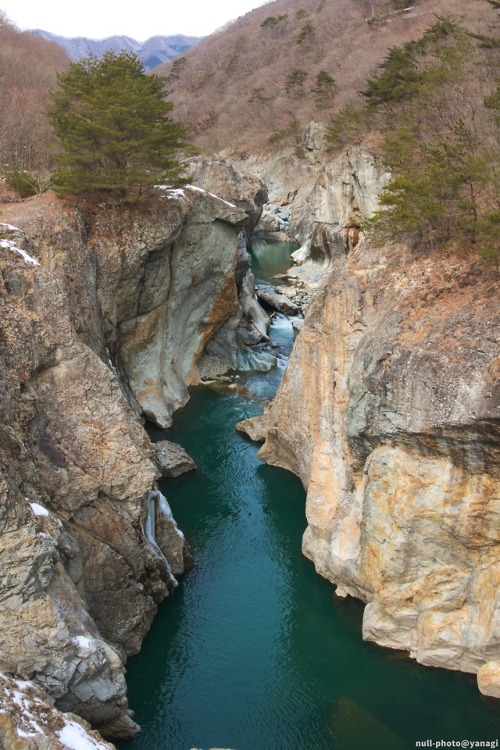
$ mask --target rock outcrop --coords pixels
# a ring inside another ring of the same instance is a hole
[[[244,233],[249,221],[247,213],[234,204],[199,187],[165,191],[148,206],[131,207],[127,212],[103,206],[83,213],[47,194],[27,203],[10,206],[4,210],[5,217],[28,234],[43,265],[56,275],[71,301],[71,318],[78,336],[96,351],[104,362],[112,361],[132,404],[150,420],[163,427],[171,425],[173,412],[188,401],[188,386],[199,381],[198,363],[206,349],[222,358],[227,369],[240,367],[242,346],[265,340],[269,320],[254,298],[248,253],[245,246]],[[238,181],[234,188],[242,204],[250,205],[263,186],[253,177],[246,192]],[[253,210],[256,215],[260,206],[254,201]]]
[[[337,585],[337,594],[355,596],[366,602],[363,624],[363,637],[389,647],[405,649],[422,664],[480,673],[484,693],[497,695],[500,634],[499,456],[500,452],[498,329],[498,280],[493,269],[478,259],[440,254],[413,256],[405,247],[396,245],[378,249],[363,241],[348,255],[337,245],[331,246],[330,272],[313,301],[274,402],[261,427],[268,433],[259,457],[299,474],[307,490],[307,527],[303,542],[304,553],[313,560],[319,573]],[[253,433],[263,436],[258,424],[252,424]]]
[[[36,680],[61,709],[74,711],[108,734],[127,735],[136,729],[128,715],[123,664],[125,655],[136,652],[156,610],[156,604],[167,595],[170,584],[165,566],[152,552],[143,531],[147,510],[146,499],[156,477],[152,448],[138,420],[126,402],[113,371],[77,335],[72,325],[68,300],[53,275],[34,258],[34,251],[22,234],[4,230],[0,250],[1,283],[0,346],[1,389],[0,398],[0,478],[2,552],[1,557],[0,664]]]
[[[167,440],[162,440],[155,443],[156,457],[156,462],[161,474],[162,478],[173,478],[197,469],[196,465],[194,461],[181,445]]]
[[[77,750],[112,750],[114,746],[102,740],[96,732],[92,731],[89,725],[77,715],[60,713],[34,683],[0,673],[0,746],[6,750]]]
[[[249,157],[241,162],[241,166],[252,171],[264,181],[268,189],[269,203],[264,205],[261,221],[257,226],[258,230],[280,234],[285,230],[292,240],[297,240],[302,247],[296,256],[299,263],[310,260],[328,267],[331,246],[339,245],[346,250],[353,249],[362,237],[361,227],[377,208],[378,196],[390,179],[390,175],[381,163],[361,145],[354,145],[334,157],[326,152],[324,141],[325,126],[311,121],[303,134],[301,148],[286,149],[266,157]]]
[[[176,586],[175,578],[190,562],[189,552],[155,480],[159,475],[154,450],[137,415],[145,415],[161,425],[170,424],[172,412],[187,400],[187,385],[198,380],[197,362],[216,333],[231,358],[237,360],[238,327],[245,317],[239,298],[243,231],[248,215],[227,201],[195,188],[163,191],[147,206],[124,208],[105,206],[82,209],[48,194],[2,208],[2,215],[25,231],[0,224],[0,532],[3,538],[0,559],[0,667],[6,674],[20,674],[35,681],[60,710],[76,713],[108,737],[126,737],[138,730],[127,709],[124,665],[127,655],[136,653],[161,600]]]
[[[299,311],[299,307],[287,295],[283,288],[279,289],[271,286],[258,285],[256,292],[258,300],[273,310],[281,312],[287,315],[296,315]]]

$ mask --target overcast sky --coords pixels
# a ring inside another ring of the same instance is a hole
[[[141,0],[134,2],[130,0],[82,0],[72,3],[61,0],[0,0],[0,8],[15,25],[23,30],[37,28],[67,37],[82,36],[98,39],[113,35],[127,35],[141,42],[154,35],[170,35],[178,33],[195,36],[207,35],[229,22],[270,0]]]

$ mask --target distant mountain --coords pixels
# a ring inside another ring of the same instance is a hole
[[[64,49],[71,59],[76,61],[90,54],[100,57],[107,51],[112,50],[116,52],[123,50],[136,53],[142,60],[146,69],[150,70],[160,64],[168,61],[185,52],[197,43],[201,38],[181,35],[165,36],[155,36],[142,43],[126,36],[113,36],[100,40],[96,40],[84,37],[69,38],[57,35],[40,29],[30,31],[35,35],[56,43]]]

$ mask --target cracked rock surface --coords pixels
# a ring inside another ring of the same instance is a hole
[[[388,647],[405,649],[422,664],[472,672],[482,669],[482,684],[493,696],[500,650],[499,464],[500,448],[498,339],[499,335],[498,279],[493,268],[472,256],[411,254],[404,246],[371,247],[365,240],[349,256],[341,249],[332,255],[331,270],[313,301],[274,402],[258,433],[268,434],[259,455],[264,460],[297,473],[307,490],[307,528],[303,541],[303,552],[314,561],[318,572],[337,585],[337,594],[355,596],[366,602],[362,636]]]

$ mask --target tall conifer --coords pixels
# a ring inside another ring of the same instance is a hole
[[[49,115],[60,149],[57,159],[59,168],[56,178],[56,188],[62,193],[78,193],[92,191],[112,191],[119,194],[160,182],[178,182],[181,176],[181,166],[176,156],[179,149],[186,145],[183,139],[186,131],[183,125],[170,119],[169,114],[173,105],[164,100],[164,82],[157,75],[145,73],[143,64],[136,54],[107,52],[101,60],[91,56],[72,64],[66,72],[58,76],[58,88],[53,92]]]

